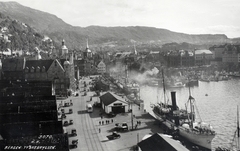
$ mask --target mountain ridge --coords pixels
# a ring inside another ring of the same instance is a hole
[[[99,45],[110,42],[115,42],[116,45],[127,45],[132,44],[132,40],[138,43],[156,43],[160,45],[167,43],[175,42],[180,43],[185,42],[195,44],[201,44],[210,43],[215,44],[228,43],[233,41],[238,42],[240,38],[231,39],[223,34],[190,34],[174,32],[167,29],[153,27],[137,26],[129,26],[125,27],[121,26],[111,27],[98,26],[94,25],[86,27],[74,26],[68,24],[59,18],[55,15],[51,14],[24,6],[16,2],[0,2],[0,12],[20,21],[27,24],[38,31],[48,36],[56,42],[56,44],[60,45],[63,38],[67,43],[68,47],[71,49],[77,48],[81,48],[86,45],[86,39],[89,39],[89,44],[95,44]]]

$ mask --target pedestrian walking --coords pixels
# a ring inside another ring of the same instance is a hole
[[[113,124],[113,119],[111,120],[112,122]]]
[[[101,133],[101,128],[99,128],[99,133]]]
[[[101,125],[101,121],[99,121],[99,125]]]
[[[102,125],[104,125],[104,121],[102,121]]]

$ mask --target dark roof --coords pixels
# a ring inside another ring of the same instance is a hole
[[[143,151],[187,151],[189,150],[175,140],[166,136],[160,135],[162,134],[155,133],[155,134],[142,141],[138,143],[138,145],[141,149]]]
[[[55,60],[52,59],[50,60],[27,60],[26,63],[26,68],[27,66],[30,70],[31,67],[37,68],[39,66],[41,69],[44,65],[46,71],[47,71],[53,62]]]
[[[126,104],[128,103],[124,100],[125,99],[117,95],[110,92],[108,92],[106,93],[101,96],[100,97],[101,102],[102,101],[104,105],[108,105],[118,100]]]
[[[24,68],[25,63],[25,59],[20,59],[13,58],[9,59],[4,59],[2,63],[2,70],[5,71],[22,71]]]

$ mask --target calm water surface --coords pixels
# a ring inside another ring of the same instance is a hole
[[[195,98],[197,107],[202,121],[203,121],[212,125],[217,134],[212,143],[212,148],[219,147],[230,147],[237,125],[237,105],[240,106],[240,79],[233,79],[226,81],[212,82],[206,83],[208,82],[199,82],[199,87],[191,87],[191,95]],[[142,86],[141,89],[140,95],[144,102],[144,106],[147,111],[151,113],[150,104],[159,101],[163,99],[163,92],[162,88],[153,87],[147,86]],[[177,102],[179,107],[184,109],[189,95],[189,87],[184,87],[182,88],[172,88],[167,90],[168,99],[171,103],[170,91],[176,91],[176,96]]]

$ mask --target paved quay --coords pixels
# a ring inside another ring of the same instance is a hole
[[[133,147],[147,134],[153,134],[157,132],[162,132],[158,125],[153,117],[146,113],[142,110],[136,105],[132,104],[133,115],[130,113],[117,114],[117,117],[109,118],[103,115],[102,117],[100,116],[101,110],[100,108],[94,108],[93,113],[87,113],[86,108],[86,104],[92,104],[99,99],[95,96],[95,92],[87,91],[87,95],[84,95],[84,89],[88,90],[90,87],[84,88],[81,80],[80,84],[79,96],[71,96],[64,100],[57,100],[58,103],[70,102],[71,99],[74,106],[64,107],[66,114],[71,107],[73,114],[67,114],[67,118],[62,120],[63,122],[72,119],[74,123],[71,125],[65,127],[69,134],[71,133],[71,129],[75,128],[77,132],[77,136],[69,137],[69,144],[71,144],[73,140],[78,139],[78,147],[70,150],[75,151],[126,151],[133,150]],[[113,140],[109,140],[106,136],[111,135],[114,130],[115,123],[121,123],[126,122],[128,125],[129,131],[119,132],[121,137],[117,139]],[[83,79],[87,83],[92,80],[85,78]],[[141,121],[141,124],[136,127],[137,121]]]

